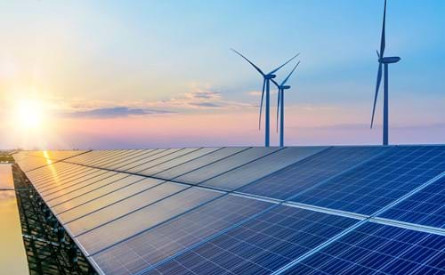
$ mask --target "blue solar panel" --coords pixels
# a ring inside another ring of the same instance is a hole
[[[415,223],[429,226],[445,228],[445,178],[441,178],[402,202],[384,212],[380,217],[399,220],[406,222]]]
[[[416,147],[398,147],[383,155],[369,161],[363,165],[321,184],[317,185],[302,192],[295,197],[291,199],[292,201],[336,209],[364,214],[372,214],[405,194],[443,172],[445,165],[445,146],[428,146]]]
[[[124,242],[118,244],[102,252],[91,257],[105,274],[133,274],[141,271],[146,268],[191,246],[254,215],[259,213],[272,206],[270,203],[228,195],[218,199],[157,227],[142,233]]]
[[[157,266],[152,270],[147,270],[146,274],[156,273],[171,274],[218,274],[222,273],[249,274],[262,274],[269,273],[288,263],[297,257],[309,251],[356,222],[356,220],[284,206],[278,206],[273,209],[230,231],[185,253],[179,255],[164,263]]]
[[[91,228],[98,223],[92,218],[93,213],[66,225],[69,230],[74,229],[86,232],[76,237],[79,242],[87,253],[92,255],[117,243],[132,237],[148,229],[202,205],[222,195],[221,193],[205,190],[198,188],[189,188],[181,192],[178,192],[173,195],[162,198],[163,194],[154,194],[154,188],[150,189],[153,196],[145,200],[137,200],[131,201],[135,196],[128,199],[117,208],[108,213],[113,220],[99,226],[87,232],[84,229]],[[117,211],[124,212],[128,210],[130,206],[132,211],[116,219],[112,212]],[[143,207],[135,210],[133,204],[138,204]],[[167,188],[167,182],[158,186]],[[95,218],[99,219],[102,215],[97,215]],[[152,204],[146,201],[152,199]],[[159,201],[153,201],[158,197]],[[86,223],[79,222],[83,220]]]
[[[281,199],[286,199],[322,181],[330,178],[357,164],[361,163],[378,154],[386,151],[388,148],[374,147],[334,147],[312,156],[276,172],[240,189],[241,192]]]
[[[284,274],[445,274],[445,236],[436,235],[383,225],[371,223],[366,223],[313,255],[298,263],[293,267],[287,270]]]

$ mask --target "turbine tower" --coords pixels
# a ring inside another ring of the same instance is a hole
[[[261,99],[260,107],[259,122],[259,129],[261,129],[261,125],[262,109],[263,104],[264,94],[266,94],[265,110],[266,114],[265,123],[265,147],[269,147],[270,143],[270,80],[276,77],[275,73],[291,61],[296,58],[299,54],[296,55],[290,59],[280,66],[273,70],[268,73],[264,73],[261,69],[252,62],[239,52],[234,49],[230,49],[234,52],[240,56],[244,59],[250,64],[262,75],[263,79],[263,83]]]
[[[288,85],[285,85],[286,83],[289,79],[292,74],[300,63],[300,60],[294,67],[285,79],[279,85],[274,79],[270,80],[277,86],[278,90],[277,112],[277,130],[280,129],[280,147],[284,147],[284,91],[289,89],[292,87]]]
[[[379,65],[378,70],[376,86],[374,101],[370,128],[372,129],[373,125],[375,112],[379,89],[381,83],[382,77],[382,69],[384,69],[384,97],[383,120],[383,145],[388,145],[389,131],[389,114],[388,91],[388,65],[390,64],[399,62],[402,59],[399,57],[384,57],[385,45],[385,35],[386,13],[386,7],[387,1],[385,0],[384,7],[383,23],[380,47],[380,51],[381,52],[377,51],[378,61]]]

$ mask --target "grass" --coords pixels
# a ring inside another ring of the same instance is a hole
[[[0,162],[14,162],[14,160],[12,156],[8,154],[10,153],[8,152],[0,151]]]

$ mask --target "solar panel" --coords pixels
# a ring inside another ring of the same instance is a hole
[[[45,197],[45,199],[49,201],[62,195],[64,195],[85,187],[89,185],[100,181],[116,175],[116,173],[102,170],[98,170],[98,172],[90,175],[90,177],[77,180],[77,179],[67,183],[63,184],[63,187],[59,186],[53,186],[53,188],[41,191],[41,192]]]
[[[284,206],[279,206],[267,212],[201,245],[183,252],[154,267],[148,268],[143,274],[159,273],[168,274],[187,274],[191,273],[206,274],[261,274],[270,273],[308,251],[357,222],[356,220]]]
[[[263,177],[264,177],[294,163],[306,158],[327,148],[323,147],[302,147],[300,148],[286,148],[265,156],[261,158],[216,177],[210,179],[202,183],[201,185],[227,190],[234,190]]]
[[[139,154],[144,151],[140,150],[121,150],[123,151],[117,153],[102,160],[97,162],[91,163],[91,166],[105,168],[109,168],[110,165],[125,158],[139,155]]]
[[[143,164],[127,170],[131,172],[142,174],[149,175],[151,174],[146,174],[142,172],[151,168],[177,158],[188,154],[197,150],[199,150],[199,148],[185,148],[173,152],[167,155],[165,155],[149,162]]]
[[[85,203],[93,200],[115,191],[127,186],[135,182],[140,181],[144,179],[143,177],[135,176],[131,176],[124,174],[116,174],[121,178],[112,181],[108,180],[102,181],[108,183],[92,190],[86,190],[79,196],[73,197],[58,203],[54,203],[52,207],[53,210],[56,214],[79,206]]]
[[[97,271],[102,274],[283,274],[445,274],[445,146],[336,146],[326,147],[255,148],[247,147],[91,151],[77,154],[66,152],[20,152],[14,156],[22,169],[33,167],[49,160],[44,166],[25,172],[42,198]]]
[[[92,260],[98,265],[105,274],[134,274],[167,258],[172,256],[181,251],[239,223],[271,207],[270,203],[238,197],[236,196],[226,195],[209,203],[150,230],[141,233],[124,242],[122,242],[92,256]]]
[[[168,161],[159,164],[151,167],[139,172],[140,174],[145,175],[156,175],[156,174],[184,163],[215,151],[219,148],[200,148],[200,149],[190,152],[181,156],[179,156],[172,158]]]
[[[173,194],[177,193],[186,188],[186,186],[182,186],[177,184],[165,183],[139,193],[125,199],[116,203],[91,213],[77,220],[71,222],[67,224],[67,228],[76,236],[85,233],[103,225],[125,216],[144,207],[167,197]]]
[[[289,269],[282,274],[405,274],[445,274],[445,237],[436,235],[383,225],[371,223],[366,223],[347,235]]]
[[[183,175],[174,179],[176,181],[193,184],[198,184],[204,181],[224,173],[255,160],[265,156],[280,149],[278,148],[251,148],[210,164],[205,166]]]
[[[99,190],[104,187],[108,186],[128,176],[125,174],[109,173],[109,175],[102,179],[96,180],[90,182],[86,181],[79,184],[75,186],[77,187],[69,191],[69,188],[61,194],[61,196],[59,192],[47,196],[47,204],[50,206],[55,206],[59,204],[79,197],[83,197],[90,193],[94,191]]]
[[[330,148],[296,163],[283,169],[276,173],[274,173],[240,189],[241,192],[279,199],[286,199],[316,184],[331,178],[358,164],[362,163],[379,154],[386,151],[386,148],[378,147],[335,147]]]
[[[167,150],[165,149],[152,149],[154,150],[149,150],[145,151],[142,155],[140,155],[130,158],[122,158],[122,160],[116,162],[112,165],[109,166],[110,169],[112,169],[120,171],[124,171],[129,168],[134,167],[134,165],[139,165],[136,163],[144,163],[145,160],[146,162],[150,156],[151,160],[156,158],[156,155],[160,154],[165,151]]]
[[[63,185],[68,184],[72,185],[72,184],[76,183],[93,178],[103,174],[107,173],[107,171],[90,168],[85,168],[87,169],[82,169],[78,171],[78,173],[73,174],[66,177],[59,177],[56,175],[53,176],[52,179],[42,181],[42,184],[36,186],[37,190],[41,193],[51,193],[58,189],[65,189]]]
[[[137,194],[154,187],[164,182],[163,181],[152,179],[142,178],[138,176],[131,176],[120,181],[123,185],[128,182],[129,184],[115,191],[97,197],[89,201],[85,202],[82,201],[82,203],[66,210],[66,206],[62,209],[58,206],[54,207],[54,211],[58,213],[58,217],[63,223],[67,223],[89,214],[93,212],[98,211],[108,206],[113,205],[126,199]]]
[[[381,217],[429,226],[445,228],[445,178],[441,178],[402,202],[389,209],[379,216]]]
[[[88,256],[91,255],[144,231],[151,227],[164,222],[222,195],[217,192],[212,192],[197,188],[190,188],[173,196],[170,196],[158,202],[124,216],[77,237],[78,242],[82,245]],[[69,223],[67,228],[70,228]]]
[[[134,172],[134,168],[145,164],[164,156],[175,152],[179,150],[180,149],[174,148],[176,149],[161,149],[154,154],[153,154],[148,157],[139,160],[135,162],[129,162],[128,164],[124,165],[121,167],[117,168],[117,170],[122,171]]]
[[[247,147],[233,147],[229,148],[222,148],[216,151],[185,163],[171,168],[156,175],[157,177],[170,180],[174,179],[182,175],[200,168],[231,156],[248,149]]]
[[[395,148],[386,154],[369,161],[365,165],[361,165],[328,181],[305,190],[290,200],[292,201],[358,213],[365,214],[372,214],[393,201],[436,176],[444,171],[445,163],[445,146],[428,146],[416,147],[403,147]]]
[[[112,169],[113,170],[123,165],[129,161],[133,160],[137,160],[148,155],[149,154],[153,154],[154,150],[150,149],[148,150],[138,150],[133,154],[126,154],[118,159],[114,159],[108,163],[104,164],[102,164],[102,166],[108,169]]]

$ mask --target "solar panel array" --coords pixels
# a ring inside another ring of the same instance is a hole
[[[445,146],[333,146],[327,147],[254,148],[250,147],[153,149],[145,150],[63,151],[48,152],[25,151],[15,154],[15,159],[51,210],[99,273],[104,274],[329,274],[445,274]]]

